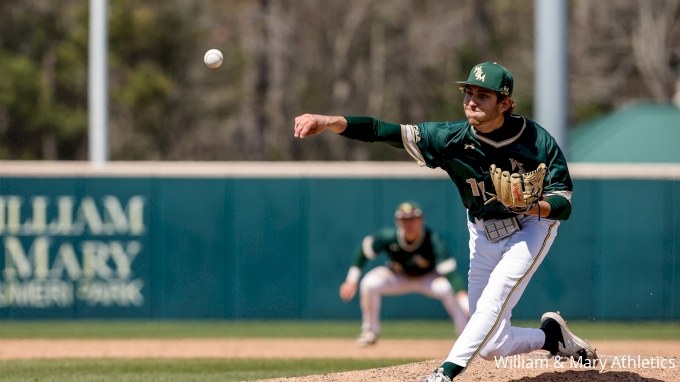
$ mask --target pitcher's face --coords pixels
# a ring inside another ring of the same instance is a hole
[[[466,117],[470,125],[476,127],[493,121],[499,118],[502,114],[504,105],[498,102],[498,94],[491,90],[472,85],[465,86],[464,108]]]

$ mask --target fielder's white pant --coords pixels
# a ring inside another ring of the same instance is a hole
[[[534,273],[545,257],[555,238],[559,222],[544,218],[539,219],[534,216],[518,215],[522,230],[496,243],[489,242],[486,237],[482,221],[468,222],[470,237],[470,265],[468,287],[470,310],[470,319],[466,328],[456,341],[446,361],[465,367],[478,355],[484,359],[491,360],[495,357],[506,356],[530,352],[541,348],[545,341],[545,335],[540,329],[511,327],[510,322],[513,309],[517,303]]]
[[[440,300],[453,321],[458,335],[462,332],[468,321],[468,315],[461,307],[456,299],[454,291],[449,281],[435,272],[431,272],[423,276],[414,278],[395,273],[386,266],[379,266],[366,273],[360,284],[360,299],[362,314],[362,330],[380,333],[380,321],[381,299],[382,295],[399,295],[416,292]]]

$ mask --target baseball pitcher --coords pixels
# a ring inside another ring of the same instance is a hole
[[[559,313],[549,312],[542,316],[540,329],[511,327],[512,312],[532,276],[547,254],[556,236],[560,221],[568,219],[571,212],[572,183],[564,156],[552,136],[538,124],[522,116],[514,114],[513,77],[507,69],[497,63],[485,62],[473,67],[467,80],[455,83],[464,94],[463,104],[466,120],[455,122],[429,122],[417,124],[392,124],[368,117],[347,117],[304,114],[295,119],[295,136],[301,138],[329,129],[345,137],[370,142],[380,141],[406,149],[419,165],[444,169],[457,187],[462,203],[467,209],[468,228],[470,236],[470,268],[468,276],[470,320],[443,364],[424,380],[431,382],[447,382],[462,372],[478,356],[488,359],[525,353],[540,349],[593,366],[597,363],[597,354],[591,346],[571,332]]]
[[[351,300],[357,291],[358,282],[365,264],[381,253],[387,254],[389,260],[386,266],[379,266],[366,273],[360,283],[360,301],[362,313],[362,331],[357,341],[360,347],[376,343],[380,330],[380,319],[381,299],[382,295],[398,295],[415,292],[440,300],[455,324],[456,333],[460,335],[468,321],[469,307],[467,293],[464,288],[464,284],[456,270],[456,260],[450,256],[448,247],[442,237],[425,225],[423,212],[419,205],[413,202],[403,202],[395,212],[395,227],[388,227],[366,237],[358,247],[345,281],[340,287],[340,297],[345,301]]]

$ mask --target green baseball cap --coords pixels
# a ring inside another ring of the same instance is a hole
[[[409,201],[401,203],[395,212],[395,219],[403,219],[419,217],[423,216],[423,212],[419,205],[416,202]]]
[[[495,91],[507,96],[512,96],[513,88],[513,77],[507,69],[500,65],[494,62],[486,62],[474,66],[471,71],[467,81],[459,81],[455,83],[460,86],[472,85],[481,87]]]

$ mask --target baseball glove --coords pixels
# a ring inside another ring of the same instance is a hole
[[[543,191],[543,184],[547,168],[545,164],[541,163],[536,170],[522,174],[503,171],[492,164],[489,172],[494,188],[495,194],[486,192],[493,197],[484,203],[488,204],[495,200],[499,201],[509,210],[513,212],[524,212],[530,209],[539,201]]]

